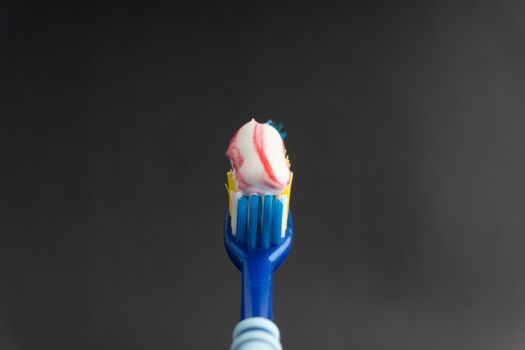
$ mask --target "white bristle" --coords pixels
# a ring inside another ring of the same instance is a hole
[[[287,212],[288,202],[288,196],[286,195],[280,195],[279,197],[283,205],[282,206],[282,213],[281,232],[281,237],[284,238],[285,236],[285,232],[287,225],[287,219],[289,218],[285,217],[285,216]]]
[[[232,233],[235,237],[236,233],[237,215],[237,207],[238,201],[242,196],[242,192],[236,192],[230,191],[230,200],[232,204],[231,221],[231,225]]]

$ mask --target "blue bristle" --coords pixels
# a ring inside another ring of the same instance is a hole
[[[247,241],[247,245],[249,249],[255,249],[257,241],[257,236],[259,209],[259,204],[260,196],[255,194],[250,196],[249,203],[249,218],[248,222]]]
[[[263,204],[263,196],[258,196],[259,198],[258,213],[257,232],[257,240],[256,245],[257,247],[261,247],[262,234],[263,216],[264,205]]]
[[[246,241],[246,229],[248,209],[248,197],[244,196],[238,199],[237,208],[237,216],[236,237],[238,244],[244,244]]]
[[[282,215],[283,203],[276,197],[273,198],[272,213],[272,238],[272,243],[276,245],[280,244],[281,240],[281,235]]]
[[[237,206],[237,216],[236,239],[237,243],[246,246],[249,250],[262,249],[268,249],[272,246],[281,244],[282,240],[281,233],[283,216],[283,203],[277,196],[252,194],[248,196],[245,195],[238,199]]]
[[[284,126],[284,124],[282,123],[277,123],[270,119],[266,122],[278,131],[282,139],[284,140],[287,135],[287,133],[283,131],[282,130]]]
[[[263,249],[269,248],[270,244],[270,238],[272,219],[272,195],[265,195],[263,202],[264,206],[263,215],[263,221],[261,237],[261,245]]]

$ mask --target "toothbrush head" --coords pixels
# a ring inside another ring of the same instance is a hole
[[[266,255],[270,261],[273,271],[280,265],[286,256],[291,246],[293,233],[292,217],[289,210],[289,201],[293,174],[292,172],[289,184],[285,190],[277,195],[264,194],[247,194],[237,190],[233,173],[228,171],[227,176],[228,181],[226,185],[229,196],[229,204],[224,223],[224,237],[226,249],[231,259],[240,271],[247,258],[255,254],[259,256]]]

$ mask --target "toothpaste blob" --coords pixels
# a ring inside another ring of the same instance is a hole
[[[270,194],[277,194],[286,189],[290,181],[291,176],[283,141],[278,131],[272,126],[266,123],[262,124],[252,119],[238,130],[231,140],[226,155],[230,158],[235,182],[237,188],[245,193]]]

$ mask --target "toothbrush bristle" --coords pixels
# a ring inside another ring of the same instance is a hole
[[[272,230],[272,243],[276,245],[280,244],[281,238],[281,228],[282,230],[281,224],[283,219],[282,216],[282,202],[277,197],[273,197],[273,208],[272,212],[273,214],[272,223],[273,221]]]
[[[260,249],[268,249],[272,245],[279,245],[281,242],[286,223],[283,223],[283,198],[278,195],[265,195],[252,194],[248,195],[243,195],[236,200],[236,205],[233,206],[236,215],[231,215],[236,218],[235,229],[232,231],[236,238],[237,243],[246,247],[251,250]]]
[[[238,199],[237,208],[237,219],[236,232],[237,242],[240,244],[244,244],[246,241],[246,228],[248,209],[248,197],[244,196]]]
[[[271,230],[273,213],[272,210],[272,202],[273,200],[271,195],[265,195],[263,201],[263,207],[264,205],[263,213],[262,228],[261,243],[262,249],[266,249],[270,247],[270,234]]]
[[[257,236],[259,216],[259,204],[260,196],[256,196],[252,195],[249,200],[249,209],[248,228],[247,241],[247,245],[249,249],[255,249],[257,241]]]
[[[284,128],[284,124],[282,123],[277,123],[269,119],[266,123],[270,125],[278,131],[280,135],[283,140],[286,138],[287,134],[287,133],[281,130]]]

